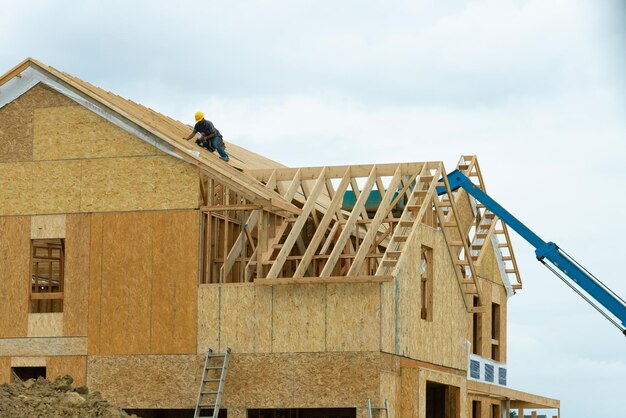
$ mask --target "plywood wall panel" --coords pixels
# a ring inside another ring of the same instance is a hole
[[[0,357],[0,384],[9,383],[10,383],[11,379],[11,357]]]
[[[339,284],[327,285],[326,330],[326,351],[378,351],[380,347],[380,285],[376,283],[369,283],[365,284]]]
[[[10,103],[0,109],[0,162],[7,161],[27,161],[32,160],[33,144],[33,140],[34,110],[39,107],[62,106],[67,106],[75,104],[71,100],[48,87],[43,84],[38,84]]]
[[[380,353],[352,352],[344,353],[314,353],[306,355],[295,355],[294,400],[294,404],[300,407],[315,407],[332,405],[339,407],[347,407],[361,404],[365,399],[370,398],[375,402],[379,402],[380,390],[379,374],[380,370]]]
[[[66,215],[37,215],[31,217],[31,239],[37,239],[62,238],[66,238]]]
[[[67,107],[52,107],[36,109],[34,115],[33,160],[80,159],[150,155],[163,154],[157,148],[132,135],[82,106],[76,106]]]
[[[28,337],[59,337],[63,336],[64,313],[30,313],[28,316]]]
[[[254,352],[255,336],[255,322],[249,317],[254,315],[255,299],[255,286],[249,285],[247,286],[223,286],[221,291],[220,314],[220,351],[224,351],[228,345],[234,352],[241,353],[249,353]]]
[[[225,405],[253,408],[265,408],[292,407],[294,400],[293,396],[295,365],[295,357],[291,354],[282,353],[276,354],[265,354],[243,355],[235,353],[232,357],[229,367],[228,376],[228,383],[225,387],[223,400]]]
[[[67,160],[0,164],[0,215],[45,214],[170,209],[194,208],[198,206],[198,177],[196,168],[184,162],[169,156],[113,158],[90,160]]]
[[[313,285],[286,285],[274,287],[273,328],[273,352],[312,352],[325,350],[325,313],[326,293],[325,286]]]
[[[50,380],[67,375],[71,375],[74,380],[73,385],[76,386],[86,385],[87,361],[87,356],[53,356],[47,358],[46,367],[46,378]]]
[[[87,339],[84,337],[52,337],[44,338],[40,337],[30,338],[0,338],[0,356],[46,356],[69,355],[87,355]]]
[[[152,251],[154,240],[150,213],[137,212],[108,214],[104,217],[103,224],[101,320],[101,352],[115,354],[148,353],[150,338],[150,298],[152,282]]]
[[[170,354],[187,353],[192,354],[196,352],[197,311],[198,225],[199,219],[196,211],[169,211],[152,213],[155,233],[152,258],[154,264],[153,269],[151,291],[150,345],[152,353],[166,353]]]
[[[31,226],[30,217],[0,217],[0,319],[0,337],[25,337],[28,332],[28,324],[30,273],[30,232]]]
[[[67,235],[65,241],[65,270],[63,307],[64,315],[63,328],[65,336],[86,336],[88,329],[88,311],[90,264],[91,220],[91,216],[84,214],[67,215]]]
[[[169,156],[118,158],[88,160],[83,160],[83,183],[81,193],[81,211],[89,212],[161,209],[194,208],[198,206],[198,189],[199,185],[197,169],[189,164]]]
[[[400,378],[400,388],[398,398],[398,417],[407,418],[418,418],[418,372],[417,368],[402,368]]]
[[[198,290],[198,308],[197,353],[206,353],[206,349],[210,347],[215,350],[219,350],[219,333],[220,323],[219,319],[220,307],[220,299],[221,287],[212,285],[201,285]]]
[[[102,255],[103,233],[103,214],[91,214],[90,231],[89,268],[88,327],[88,351],[90,355],[100,354],[100,339],[102,312],[101,307],[102,285]]]
[[[80,205],[81,181],[81,161],[64,161],[62,162],[41,162],[7,163],[0,164],[0,215],[43,214],[68,213],[78,212]]]
[[[134,355],[132,356],[90,356],[87,363],[87,384],[91,391],[100,391],[107,400],[123,408],[194,408],[204,360],[203,356],[187,355]],[[134,373],[129,373],[129,369],[140,371],[140,376]]]
[[[398,282],[398,278],[395,276],[392,282],[381,284],[381,335],[381,351],[389,353],[396,353],[396,348],[395,343],[397,334],[396,331],[397,318],[396,311],[396,289]]]

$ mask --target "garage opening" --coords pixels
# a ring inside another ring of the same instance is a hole
[[[458,387],[432,382],[427,382],[426,387],[426,418],[460,418],[460,390]]]

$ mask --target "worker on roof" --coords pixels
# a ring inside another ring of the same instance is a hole
[[[204,119],[204,114],[201,112],[196,112],[195,117],[196,123],[193,132],[187,137],[182,138],[188,141],[198,133],[200,133],[200,137],[196,139],[196,144],[212,152],[217,150],[221,159],[227,162],[229,161],[229,156],[225,150],[225,145],[222,137],[220,133],[209,120]]]

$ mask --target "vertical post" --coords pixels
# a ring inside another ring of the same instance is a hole
[[[257,258],[256,256],[257,264],[256,273],[257,279],[264,278],[263,263],[263,259],[262,255],[266,252],[267,248],[268,234],[268,216],[262,207],[259,211],[258,233],[257,252]]]

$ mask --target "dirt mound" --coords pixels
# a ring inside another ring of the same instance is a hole
[[[90,393],[86,386],[72,387],[73,380],[72,376],[68,375],[49,381],[41,377],[36,380],[32,379],[23,382],[19,381],[13,383],[0,385],[0,418],[88,418],[93,417],[104,418],[137,417],[134,415],[128,415],[119,408],[112,405],[102,398],[99,392]]]

